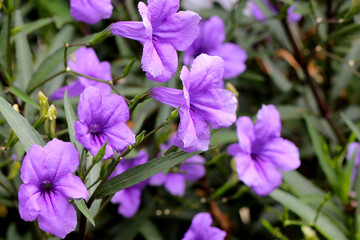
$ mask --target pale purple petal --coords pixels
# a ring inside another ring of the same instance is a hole
[[[37,217],[40,211],[39,199],[41,195],[40,189],[37,186],[29,184],[22,184],[19,189],[18,195],[19,205],[19,210],[20,216],[23,220],[28,221],[34,221]],[[23,170],[22,173],[24,172]]]
[[[151,17],[151,22],[153,26],[157,26],[162,24],[168,17],[174,14],[178,11],[180,5],[179,0],[148,0],[148,4],[149,10]]]
[[[195,40],[199,33],[199,29],[198,25],[201,19],[201,17],[196,13],[189,11],[181,11],[166,18],[166,20],[160,25],[154,28],[154,35],[153,33],[154,38],[160,39],[162,42],[166,42],[171,44],[176,50],[183,51],[187,49]]]
[[[233,143],[235,144],[231,144],[227,149],[228,154],[234,157],[235,157],[237,153],[241,151],[239,143]]]
[[[149,185],[154,186],[160,186],[164,184],[166,178],[166,174],[165,176],[163,172],[159,173],[153,176],[149,179]]]
[[[56,180],[64,176],[69,173],[75,172],[79,164],[79,155],[76,149],[72,143],[68,142],[64,142],[55,138],[44,146],[44,151],[47,153],[45,159],[42,171],[45,171],[49,181]]]
[[[103,109],[99,120],[104,128],[110,127],[119,122],[125,122],[129,120],[130,115],[128,107],[123,97],[115,94],[112,95],[104,97],[102,101]]]
[[[43,197],[40,199],[39,204],[41,208],[38,218],[39,227],[44,231],[48,232],[60,238],[65,238],[65,236],[76,228],[77,222],[76,212],[73,206],[69,203],[68,199],[61,194],[57,192],[48,191],[50,193],[45,193]]]
[[[294,12],[294,11],[296,7],[296,5],[292,5],[288,8],[287,12],[287,16],[289,20],[289,22],[294,23],[299,21],[300,19],[301,21],[302,16],[301,14]]]
[[[168,173],[166,176],[164,187],[173,195],[179,196],[183,196],[185,192],[186,185],[185,184],[185,177],[183,174],[177,173]]]
[[[43,171],[44,167],[45,157],[46,159],[46,153],[42,147],[38,145],[35,144],[31,146],[31,147],[27,153],[22,163],[21,172],[21,178],[24,184],[37,184],[43,181],[47,174]]]
[[[220,45],[209,52],[209,55],[217,56],[221,57],[224,61],[224,78],[227,79],[235,77],[245,71],[246,67],[245,63],[247,56],[246,52],[239,46],[235,44],[231,43],[227,43]]]
[[[138,210],[141,202],[141,190],[140,190],[136,188],[128,188],[120,191],[115,194],[111,200],[112,203],[120,204],[118,208],[118,213],[125,217],[126,218],[130,218],[134,216]]]
[[[124,22],[117,22],[111,25],[112,30],[110,31],[115,35],[131,39],[136,40],[144,44],[146,40],[147,40],[151,37],[147,35],[147,32],[143,22],[134,21],[130,22],[122,21]]]
[[[243,11],[243,14],[249,17],[253,16],[253,17],[259,21],[264,22],[266,21],[266,17],[265,16],[261,10],[257,5],[256,3],[251,0],[249,1],[247,1],[246,5]]]
[[[85,123],[89,126],[95,123],[96,124],[98,119],[101,117],[102,111],[102,105],[103,97],[99,89],[94,87],[87,87],[83,92],[80,97],[78,108],[78,116],[80,121]]]
[[[118,123],[104,130],[104,135],[108,138],[106,139],[113,148],[119,152],[120,152],[126,149],[128,145],[134,144],[135,142],[135,136],[133,132],[131,130],[125,123],[121,122]]]
[[[255,137],[255,132],[254,125],[250,118],[248,117],[241,117],[237,120],[236,124],[237,128],[237,134],[239,141],[239,146],[242,152],[250,154],[252,150],[252,145],[257,135]],[[233,156],[235,155],[234,153]]]
[[[205,120],[209,122],[211,126],[215,129],[231,126],[236,120],[237,100],[233,93],[227,90],[223,89],[209,89],[211,90],[204,91],[200,94],[192,95],[191,98],[192,103],[191,106],[195,108],[196,113],[202,116]]]
[[[198,213],[193,219],[191,225],[189,229],[185,234],[182,240],[224,240],[226,236],[226,232],[219,229],[215,227],[211,227],[212,221],[211,215],[208,213]]]
[[[103,1],[95,0],[72,0],[70,1],[71,9],[71,14],[76,20],[85,22],[90,24],[94,24],[101,20],[102,19],[110,18],[110,17],[112,13],[113,7],[111,3],[111,0],[101,0]]]
[[[144,49],[142,59],[141,61],[142,65],[142,69],[147,72],[146,77],[150,80],[161,82],[168,81],[175,73],[177,69],[178,65],[178,58],[177,53],[173,46],[167,43],[155,42],[147,41],[144,45]]]
[[[260,157],[266,161],[271,162],[275,166],[284,171],[288,171],[293,170],[299,167],[301,162],[300,163],[299,151],[297,147],[291,142],[285,139],[281,138],[274,138],[266,142],[261,148],[260,146],[259,152],[254,151],[254,153],[262,156]]]
[[[280,115],[278,111],[274,105],[263,105],[261,109],[258,111],[257,116],[257,121],[255,125],[255,132],[257,139],[262,142],[265,141],[270,138],[275,137],[280,137],[281,129],[281,124]]]
[[[199,155],[196,155],[186,160],[185,162],[181,164],[180,169],[181,172],[185,172],[185,176],[186,180],[192,181],[196,181],[200,179],[205,176],[206,172],[204,165],[206,161],[203,157]]]
[[[78,96],[84,91],[84,87],[78,80],[68,85],[62,87],[50,95],[49,99],[53,101],[55,100],[59,100],[64,98],[64,95],[67,89],[68,93],[68,95],[70,98]]]
[[[178,107],[186,104],[185,101],[183,93],[183,91],[176,89],[161,87],[156,87],[151,90],[152,92],[152,97],[156,100],[170,106],[174,108],[178,108]]]
[[[68,198],[77,199],[87,199],[88,195],[89,195],[86,187],[78,176],[76,176],[70,173],[67,174],[54,183],[54,189],[60,193]]]
[[[351,142],[348,147],[348,151],[346,157],[346,158],[349,162],[355,153],[356,153],[354,161],[354,166],[353,171],[351,177],[351,181],[353,185],[354,180],[355,181],[358,169],[358,167],[360,163],[360,143],[356,142]]]

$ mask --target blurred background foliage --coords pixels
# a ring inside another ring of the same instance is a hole
[[[239,0],[231,11],[227,11],[217,4],[211,9],[196,11],[205,19],[215,15],[221,17],[226,25],[226,41],[239,44],[248,54],[246,71],[239,76],[227,81],[228,87],[232,86],[238,94],[239,105],[238,116],[254,116],[262,104],[275,104],[280,112],[283,124],[282,136],[292,141],[299,147],[302,163],[298,170],[284,174],[284,184],[268,197],[259,197],[237,180],[233,160],[226,153],[226,147],[237,140],[235,127],[213,131],[212,143],[215,147],[205,153],[207,173],[204,179],[188,186],[185,197],[174,197],[162,188],[147,187],[144,193],[140,210],[133,219],[125,219],[116,213],[116,205],[110,205],[96,217],[96,228],[91,229],[87,239],[122,239],[171,240],[180,239],[188,228],[195,213],[205,211],[212,213],[215,224],[228,232],[228,239],[360,239],[359,178],[355,181],[355,187],[351,188],[350,177],[355,160],[345,161],[347,144],[355,140],[360,141],[360,86],[359,82],[360,46],[360,2],[356,0],[311,0],[297,1],[296,12],[301,13],[303,17],[300,22],[293,24],[287,23],[283,10],[277,17],[267,13],[267,22],[261,22],[242,14],[247,1]],[[116,21],[139,20],[136,0],[113,0],[114,9],[112,17],[95,25],[89,25],[75,21],[70,14],[69,1],[57,0],[0,1],[5,6],[11,2],[16,7],[10,17],[1,8],[0,25],[0,95],[12,104],[18,104],[20,113],[32,124],[37,120],[39,113],[37,94],[40,89],[47,97],[66,82],[74,80],[75,76],[68,74],[62,74],[46,82],[45,80],[64,68],[64,43],[87,43],[94,35]],[[111,62],[113,76],[121,76],[124,68],[136,59],[129,75],[115,86],[129,100],[155,86],[181,87],[179,72],[167,83],[156,83],[147,80],[140,67],[142,47],[138,42],[118,37],[110,37],[93,47],[101,60]],[[10,151],[1,147],[0,158],[0,217],[0,239],[32,239],[34,232],[31,224],[20,220],[14,198],[5,190],[3,184],[12,189],[20,186],[19,167],[25,152],[18,142]],[[150,99],[138,105],[132,115],[131,125],[135,133],[145,130],[151,130],[169,116],[171,108]],[[158,131],[155,137],[142,144],[152,156],[156,155],[160,146],[176,128],[176,122]],[[56,123],[57,137],[65,141],[69,141],[63,101],[56,101],[57,116]],[[11,131],[4,117],[0,114],[0,142],[4,147]],[[8,67],[7,51],[11,51],[13,65]],[[70,100],[75,110],[78,99],[74,98]],[[67,239],[76,239],[76,232],[69,234]],[[295,4],[293,0],[281,0],[286,4]],[[40,127],[38,131],[46,137],[44,129]],[[10,40],[8,44],[7,37],[10,30]],[[74,52],[76,48],[70,48],[69,53]],[[181,67],[182,53],[179,53]]]

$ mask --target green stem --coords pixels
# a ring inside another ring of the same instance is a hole
[[[67,72],[67,69],[64,69],[54,74],[45,80],[40,83],[39,83],[31,88],[31,89],[28,90],[28,94],[30,94],[37,88],[45,83],[58,76]]]
[[[12,13],[10,10],[7,16],[7,32],[6,45],[7,67],[9,78],[9,86],[12,86],[12,81],[13,83],[12,76],[12,61],[11,44],[10,40],[11,34],[11,29]]]
[[[83,181],[85,181],[86,177],[94,166],[98,163],[94,162],[92,162],[91,164],[87,169],[82,178]]]

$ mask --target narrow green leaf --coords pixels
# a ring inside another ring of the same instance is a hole
[[[202,152],[198,152],[188,153],[182,151],[180,152],[171,153],[169,154],[152,160],[144,164],[135,167],[128,170],[123,173],[108,180],[103,186],[96,194],[96,198],[101,198],[117,192],[125,188],[132,186],[153,176],[161,172],[165,171],[174,166],[181,163],[191,157]]]
[[[7,88],[7,90],[18,97],[23,101],[30,104],[36,108],[36,109],[40,110],[39,104],[38,104],[29,97],[30,96],[20,90],[19,88],[12,86],[14,87],[11,87]]]
[[[123,73],[123,75],[121,76],[125,77],[129,75],[132,68],[137,59],[135,58],[124,68]]]
[[[270,197],[279,202],[284,206],[287,206],[292,211],[309,223],[311,224],[315,219],[316,213],[317,208],[314,208],[304,203],[292,195],[283,191],[279,189],[275,189],[270,195]],[[340,231],[340,226],[338,226],[321,212],[320,213],[315,225],[315,228],[330,240],[344,240],[348,239],[347,232]]]
[[[335,172],[331,165],[329,164],[328,160],[325,155],[322,148],[322,142],[320,136],[311,122],[307,114],[304,114],[304,117],[306,124],[311,140],[312,144],[321,167],[327,179],[331,186],[335,189],[337,188],[337,180]]]
[[[39,19],[30,23],[25,24],[21,26],[18,26],[12,29],[11,32],[11,37],[13,37],[17,35],[18,33],[22,32],[26,34],[32,33],[32,32],[45,26],[53,22],[53,19],[51,18],[41,18],[43,19]]]
[[[45,146],[45,142],[41,136],[30,124],[26,119],[13,109],[13,108],[4,98],[0,97],[0,111],[19,139],[21,143],[25,150],[26,151],[28,151],[33,144],[37,144],[41,146]]]
[[[15,83],[22,91],[25,91],[28,85],[30,79],[33,73],[32,60],[31,53],[29,45],[27,38],[27,36],[24,32],[20,32],[15,38],[16,54],[17,68],[17,72],[16,76]],[[23,22],[20,9],[15,12],[15,26],[18,27],[23,26]]]
[[[155,224],[154,224],[148,219],[146,219],[141,226],[139,230],[142,235],[143,235],[146,240],[163,240],[163,239],[158,229]]]
[[[91,215],[89,210],[86,205],[84,200],[82,199],[74,199],[74,202],[76,206],[83,214],[91,223],[94,227],[95,225],[95,223],[93,217]]]
[[[360,130],[347,116],[343,113],[340,114],[340,115],[346,124],[351,130],[355,135],[359,142],[360,140]]]
[[[102,160],[105,154],[107,144],[109,143],[107,142],[105,142],[103,146],[100,149],[96,155],[93,159],[93,162],[97,163]]]

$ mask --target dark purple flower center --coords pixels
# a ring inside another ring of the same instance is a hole
[[[42,195],[47,194],[51,192],[54,192],[54,189],[52,185],[49,181],[45,180],[47,181],[42,182],[40,188],[41,193]]]

